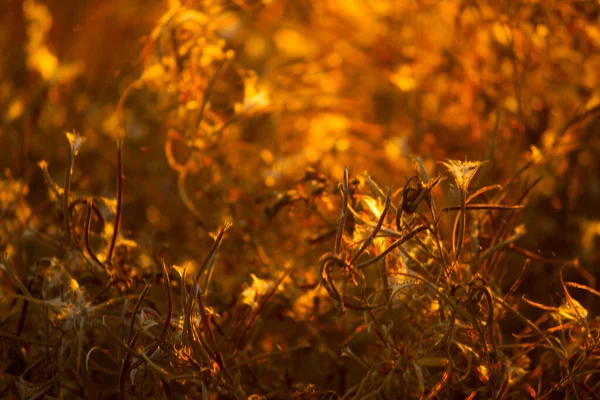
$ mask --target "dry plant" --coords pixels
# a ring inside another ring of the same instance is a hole
[[[558,2],[555,8],[542,2],[394,1],[221,0],[89,5],[73,6],[73,17],[53,2],[26,0],[8,8],[21,28],[9,46],[15,56],[0,67],[0,103],[4,113],[0,136],[6,154],[0,188],[0,395],[13,399],[74,398],[327,399],[598,399],[600,395],[600,330],[598,277],[598,153],[598,61],[600,8],[591,2]],[[130,43],[109,40],[90,50],[89,42],[108,15],[115,19],[115,31],[145,33],[139,59],[132,59]],[[10,36],[4,23],[0,25],[0,43]]]

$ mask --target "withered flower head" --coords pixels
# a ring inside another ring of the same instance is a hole
[[[69,142],[71,154],[72,157],[75,157],[85,141],[87,139],[79,135],[74,131],[73,133],[69,132],[66,133],[67,138]]]
[[[466,192],[471,181],[476,173],[479,169],[486,161],[467,161],[451,160],[447,159],[446,162],[441,162],[448,170],[454,179],[457,186],[461,191]]]

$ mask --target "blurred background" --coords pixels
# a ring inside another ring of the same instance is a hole
[[[77,194],[115,198],[117,169],[116,140],[123,139],[124,197],[122,235],[138,244],[141,256],[166,258],[170,264],[200,263],[213,241],[209,235],[227,220],[234,223],[223,246],[215,279],[225,290],[239,289],[250,273],[275,275],[290,263],[310,277],[320,256],[331,248],[332,238],[314,240],[335,226],[340,196],[328,186],[304,184],[319,175],[340,182],[346,164],[353,178],[367,170],[380,187],[400,188],[419,168],[411,157],[419,156],[430,177],[444,170],[438,163],[447,159],[488,160],[475,181],[478,186],[505,182],[526,165],[530,167],[510,189],[506,202],[514,204],[535,180],[523,218],[528,234],[518,245],[536,254],[523,286],[535,301],[557,303],[559,261],[576,257],[592,276],[600,274],[600,114],[600,4],[596,1],[340,0],[71,1],[0,0],[0,136],[3,208],[5,212],[1,250],[10,254],[21,250],[22,266],[53,252],[34,241],[25,252],[13,243],[21,223],[32,224],[38,231],[50,233],[59,218],[38,162],[46,160],[50,177],[62,185],[69,158],[69,145],[64,132],[76,132],[86,139],[75,162],[72,189]],[[14,193],[25,190],[30,210],[8,215]],[[518,254],[502,263],[508,276],[518,276],[524,258]],[[456,204],[457,198],[442,190],[433,193],[444,204]],[[311,200],[319,197],[321,216],[312,212]]]
[[[268,222],[283,232],[289,224],[281,219],[269,222],[260,211],[302,177],[307,166],[340,179],[345,164],[356,176],[366,170],[383,186],[399,187],[417,169],[407,156],[420,155],[431,175],[445,158],[488,160],[485,183],[495,183],[517,171],[531,157],[533,145],[544,155],[531,177],[544,179],[536,186],[528,212],[529,247],[556,258],[580,257],[597,274],[600,184],[598,175],[599,127],[597,114],[587,112],[599,104],[600,31],[598,2],[488,1],[328,1],[128,1],[3,1],[0,5],[0,43],[4,51],[0,65],[0,92],[2,163],[5,177],[25,179],[32,205],[43,201],[47,191],[37,162],[47,160],[51,174],[60,182],[67,164],[69,149],[63,133],[75,130],[87,139],[74,170],[75,191],[114,197],[116,169],[117,105],[125,90],[146,71],[146,84],[129,94],[121,113],[125,132],[124,163],[126,182],[124,231],[143,246],[162,246],[178,262],[196,255],[206,238],[177,194],[178,176],[168,165],[164,144],[170,140],[171,155],[182,162],[194,157],[194,167],[183,177],[189,196],[211,230],[228,217],[236,221],[242,235],[270,235],[262,229]],[[205,91],[215,75],[206,113],[197,125]],[[179,6],[195,11],[177,21],[169,20],[169,13]],[[301,251],[295,231],[285,250]]]

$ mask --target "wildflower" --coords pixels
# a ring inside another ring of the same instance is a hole
[[[252,285],[244,289],[241,295],[242,302],[247,305],[254,309],[258,307],[261,299],[273,286],[273,282],[260,279],[253,274],[250,274],[253,281]]]
[[[71,153],[71,157],[73,158],[75,157],[85,141],[86,141],[86,138],[80,136],[76,133],[73,133],[67,132],[66,135],[69,142]]]
[[[469,161],[447,160],[447,162],[441,162],[448,170],[454,179],[457,186],[462,192],[467,192],[468,187],[471,181],[476,173],[479,169],[485,162],[475,161]]]

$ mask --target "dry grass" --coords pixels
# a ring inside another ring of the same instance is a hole
[[[0,190],[0,311],[0,394],[8,398],[395,399],[465,398],[470,399],[597,399],[600,395],[600,327],[598,282],[598,130],[597,81],[586,62],[596,56],[598,7],[564,2],[559,10],[529,4],[473,6],[457,1],[378,8],[359,1],[346,6],[326,1],[303,7],[298,1],[173,2],[159,15],[155,4],[147,10],[157,21],[153,28],[140,19],[147,33],[141,49],[143,66],[132,60],[129,47],[116,42],[98,46],[97,53],[122,57],[126,67],[103,80],[101,58],[76,43],[92,36],[100,16],[114,16],[119,32],[143,6],[76,8],[82,38],[64,39],[70,19],[59,6],[28,1],[8,7],[20,16],[16,57],[0,70],[0,102],[7,109],[0,135],[8,154]],[[551,45],[581,56],[583,67],[541,50]],[[559,80],[567,73],[574,78],[559,88],[539,85],[537,74]],[[65,127],[72,122],[82,134]],[[432,32],[417,28],[425,22]]]

